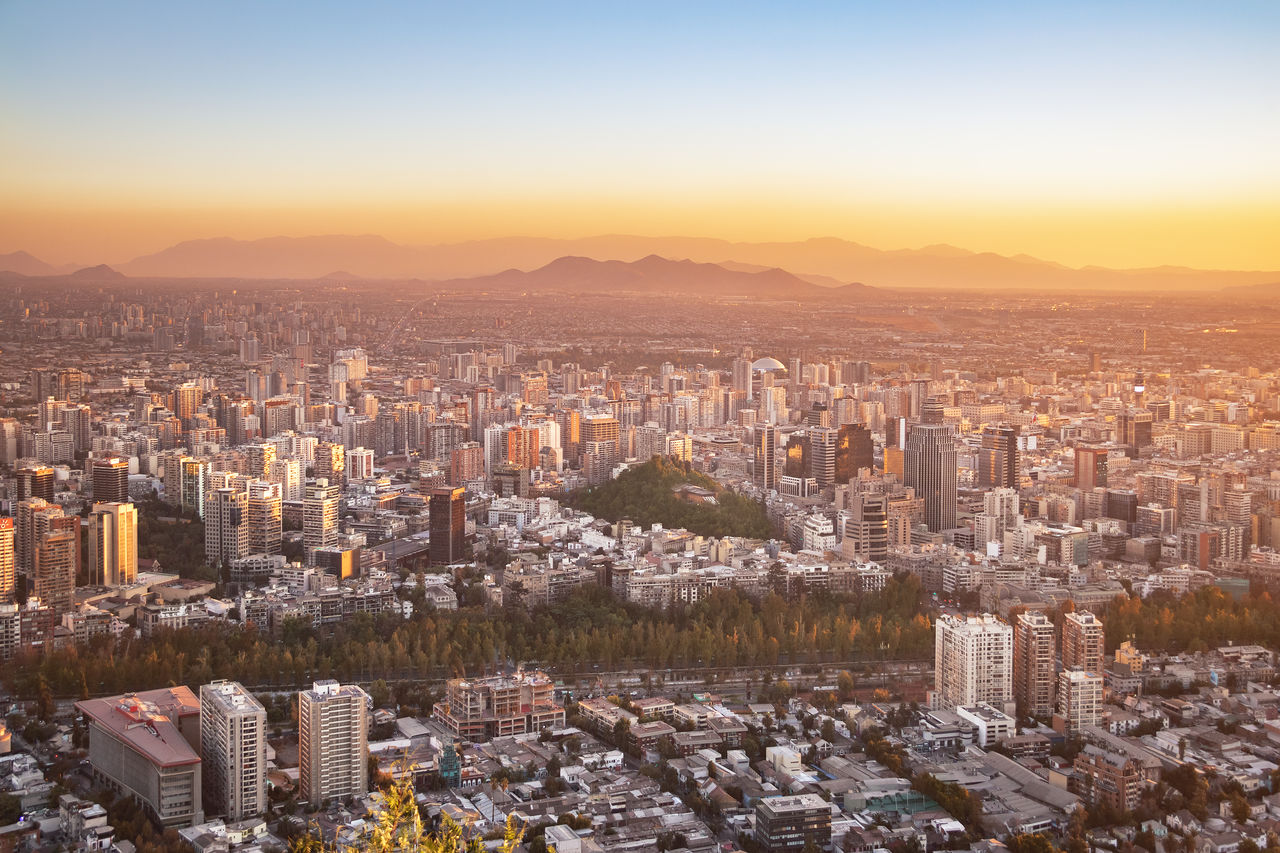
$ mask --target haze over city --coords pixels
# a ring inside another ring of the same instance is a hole
[[[0,853],[935,853],[1280,853],[1280,5],[1273,3],[578,4],[6,2],[0,18]]]

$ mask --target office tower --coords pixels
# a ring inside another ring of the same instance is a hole
[[[118,586],[131,584],[136,580],[138,563],[137,548],[137,516],[135,506],[130,503],[95,503],[89,518],[89,554],[88,583],[107,586]]]
[[[1054,710],[1055,650],[1055,630],[1052,622],[1040,611],[1028,611],[1018,615],[1014,628],[1014,655],[1013,666],[1014,696],[1019,713],[1044,718],[1050,717]]]
[[[247,460],[247,472],[250,477],[256,479],[265,479],[270,464],[276,459],[276,448],[274,444],[259,443],[245,446],[242,450]]]
[[[483,447],[477,442],[464,442],[450,452],[450,484],[454,486],[461,486],[468,482],[483,479],[485,474]]]
[[[766,490],[776,489],[777,484],[776,457],[776,429],[772,424],[763,423],[753,426],[753,481],[756,486]]]
[[[52,502],[54,492],[54,472],[52,467],[41,465],[30,459],[30,463],[18,468],[15,472],[17,483],[17,499],[21,501],[31,498],[38,498]]]
[[[809,460],[809,475],[815,479],[820,487],[826,488],[836,482],[837,455],[840,431],[828,426],[814,426],[807,429]]]
[[[1110,488],[1106,490],[1105,511],[1106,517],[1123,521],[1130,525],[1137,523],[1138,497],[1135,490]]]
[[[209,481],[212,471],[212,465],[209,461],[188,458],[184,458],[179,463],[181,467],[180,504],[184,510],[194,511],[198,518],[205,518],[205,502],[209,487]]]
[[[340,444],[321,442],[316,445],[314,456],[314,474],[317,479],[322,479],[339,486],[344,482],[345,462],[345,448]]]
[[[802,479],[810,476],[810,463],[808,437],[802,434],[793,434],[788,440],[784,448],[783,455],[784,463],[782,476]]]
[[[200,703],[187,687],[173,687],[120,696],[78,701],[75,708],[89,720],[89,760],[95,776],[117,791],[127,791],[149,817],[164,828],[179,828],[203,823],[201,758],[197,752],[200,742]]]
[[[92,463],[92,474],[93,494],[95,503],[118,503],[128,501],[129,497],[128,492],[129,463],[127,459],[117,458],[95,459]]]
[[[35,543],[32,594],[53,610],[57,619],[74,608],[74,593],[80,566],[80,518],[76,516],[65,516],[51,519],[47,529]]]
[[[250,527],[248,517],[248,493],[235,488],[224,487],[211,490],[205,499],[205,550],[207,563],[216,567],[244,557],[250,553]]]
[[[871,432],[865,424],[844,424],[839,427],[835,458],[834,482],[844,484],[857,477],[858,471],[864,468],[873,471],[875,467],[874,456],[874,445]]]
[[[963,618],[945,614],[937,618],[935,638],[935,706],[945,710],[984,702],[1002,710],[1012,697],[1013,628],[990,614]]]
[[[1017,426],[995,425],[983,426],[978,457],[979,486],[983,488],[999,488],[1018,489],[1020,484],[1019,454],[1018,445],[1019,430]]]
[[[185,383],[174,389],[170,397],[169,407],[182,422],[184,429],[190,429],[196,414],[203,400],[203,389],[194,383]]]
[[[300,691],[298,702],[300,786],[303,799],[317,807],[326,801],[362,796],[369,790],[366,758],[368,722],[367,705],[368,695],[356,685],[342,685],[332,680],[314,682],[312,690]]]
[[[1127,410],[1119,415],[1117,431],[1117,440],[1121,443],[1139,449],[1152,445],[1154,415],[1151,411],[1137,410]]]
[[[1075,447],[1075,487],[1087,491],[1099,486],[1107,486],[1108,451],[1105,447],[1081,444]]]
[[[437,488],[432,490],[429,497],[429,559],[432,566],[444,566],[467,559],[465,520],[465,489],[456,486],[451,488]]]
[[[282,489],[280,484],[262,480],[251,480],[247,485],[247,511],[249,531],[249,545],[250,553],[259,554],[279,554],[281,549],[282,529]]]
[[[1249,554],[1253,543],[1252,529],[1253,521],[1252,494],[1240,485],[1223,490],[1222,496],[1223,512],[1223,521],[1240,529],[1242,534],[1241,552],[1244,558]]]
[[[18,458],[22,426],[16,418],[0,417],[0,465],[10,465],[15,464]]]
[[[303,462],[298,459],[276,459],[271,463],[268,473],[268,480],[280,484],[282,501],[294,502],[303,500],[304,494]]]
[[[0,604],[7,604],[15,602],[16,573],[15,564],[15,537],[14,520],[10,518],[0,518]]]
[[[267,810],[266,785],[266,712],[262,705],[239,683],[220,680],[201,686],[199,696],[203,799],[207,816],[222,816],[228,822],[236,822],[257,817]]]
[[[1101,672],[1088,672],[1078,669],[1064,669],[1058,676],[1058,708],[1054,720],[1054,728],[1069,737],[1078,736],[1085,727],[1100,725],[1104,682]]]
[[[752,369],[750,360],[743,358],[736,358],[732,366],[732,388],[743,393],[746,400],[752,399]]]
[[[956,527],[957,507],[957,452],[954,445],[951,426],[940,423],[923,423],[912,426],[904,453],[904,483],[915,489],[917,495],[923,499],[925,507],[925,520],[929,530],[936,532]],[[930,407],[926,404],[926,414]]]
[[[825,850],[830,847],[832,828],[832,805],[817,794],[800,794],[802,795],[765,797],[758,799],[755,808],[755,841],[765,853],[800,853],[806,849]]]
[[[1092,613],[1086,610],[1066,614],[1062,626],[1062,661],[1064,669],[1079,669],[1089,673],[1100,674],[1104,673],[1105,634],[1102,622]]]
[[[845,553],[862,560],[883,563],[888,559],[889,540],[887,498],[883,495],[859,494],[851,498],[850,517],[846,520],[844,534],[848,544],[844,549]]]
[[[328,480],[320,478],[306,488],[303,508],[304,528],[304,544],[309,553],[314,548],[336,546],[338,541],[338,529],[340,498],[340,489],[336,484],[331,485]]]

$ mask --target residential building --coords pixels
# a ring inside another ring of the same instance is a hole
[[[363,796],[368,790],[367,750],[369,697],[360,687],[327,680],[313,683],[313,689],[300,692],[298,701],[300,784],[302,798],[317,807],[327,801]]]
[[[267,810],[266,785],[266,711],[256,698],[239,684],[231,681],[215,681],[200,688],[200,721],[203,776],[202,784],[206,815],[223,817],[228,823],[257,817]]]

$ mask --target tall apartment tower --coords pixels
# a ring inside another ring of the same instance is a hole
[[[180,482],[180,496],[179,501],[182,508],[193,510],[199,518],[205,518],[205,505],[212,469],[211,463],[204,460],[185,458],[179,461],[181,467]]]
[[[89,555],[88,578],[91,585],[118,586],[131,584],[136,580],[138,563],[137,546],[137,516],[135,506],[130,503],[95,503],[89,518]]]
[[[989,614],[964,618],[944,614],[937,620],[935,639],[935,706],[944,710],[985,702],[1003,710],[1012,699],[1013,630],[1010,625]]]
[[[206,559],[210,565],[218,566],[246,556],[250,553],[250,527],[248,517],[248,493],[228,486],[211,490],[205,499],[205,547]]]
[[[978,476],[979,484],[983,489],[999,488],[1018,489],[1020,476],[1018,440],[1019,432],[1018,426],[998,425],[989,425],[982,428],[980,449],[978,455]]]
[[[1054,710],[1055,666],[1055,629],[1051,620],[1040,611],[1027,611],[1019,615],[1014,626],[1014,655],[1013,664],[1014,696],[1019,713],[1040,717],[1051,717]]]
[[[54,472],[52,467],[38,464],[31,460],[32,464],[25,465],[16,469],[15,474],[18,488],[17,499],[21,501],[35,497],[47,501],[53,502],[54,486]]]
[[[1064,669],[1079,669],[1085,672],[1101,675],[1104,671],[1105,633],[1103,623],[1090,611],[1079,611],[1066,614],[1062,628],[1062,661]]]
[[[1104,680],[1101,672],[1088,672],[1078,669],[1065,669],[1059,674],[1058,687],[1058,708],[1054,720],[1054,727],[1069,737],[1078,735],[1085,727],[1098,725],[1101,721]]]
[[[443,566],[466,559],[465,490],[459,487],[433,489],[429,496],[429,561],[432,566]]]
[[[47,529],[35,544],[34,551],[33,592],[44,604],[52,608],[57,618],[73,609],[75,588],[80,566],[80,520],[78,516],[65,516],[51,519]]]
[[[266,811],[266,712],[262,705],[238,683],[221,680],[201,686],[199,696],[203,799],[206,815],[223,817],[229,823],[256,817]]]
[[[356,685],[342,685],[332,680],[314,682],[312,689],[300,692],[298,702],[300,781],[303,798],[315,806],[327,800],[364,795],[369,790],[366,758],[368,725],[367,694]]]
[[[770,423],[761,423],[753,427],[753,481],[756,486],[768,490],[775,489],[777,485],[776,454],[776,428]]]
[[[888,560],[889,546],[888,501],[885,495],[859,494],[852,497],[849,517],[845,522],[844,537],[849,544],[845,547],[845,555],[883,564]]]
[[[32,497],[19,501],[14,519],[15,539],[15,567],[17,572],[29,578],[33,576],[35,561],[35,547],[49,527],[52,520],[63,517],[64,513],[61,507],[38,497]]]
[[[341,485],[344,479],[345,465],[345,450],[342,444],[322,442],[317,444],[314,453],[314,471],[316,479],[323,479],[336,485]]]
[[[15,537],[14,520],[10,518],[0,518],[0,604],[12,604],[15,600],[16,573],[15,550]]]
[[[92,481],[94,503],[118,503],[128,501],[128,486],[129,464],[127,459],[117,458],[95,459],[92,464]]]
[[[915,489],[916,495],[923,499],[925,507],[925,520],[929,530],[935,532],[956,527],[958,485],[957,470],[958,456],[953,439],[952,427],[946,424],[929,422],[931,416],[941,419],[941,405],[931,401],[925,405],[924,415],[926,422],[914,425],[909,434],[904,454],[904,484]]]
[[[311,485],[307,486],[303,505],[304,527],[304,544],[309,554],[313,548],[336,546],[338,541],[338,527],[340,492],[339,486],[323,478],[319,478]]]
[[[280,484],[263,480],[251,480],[247,485],[247,509],[249,529],[249,547],[251,553],[280,554],[282,534],[282,506],[283,492]]]

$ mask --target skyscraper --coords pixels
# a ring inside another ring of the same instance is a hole
[[[1020,476],[1018,442],[1019,430],[1017,426],[997,425],[988,425],[983,428],[978,456],[978,477],[980,488],[1004,488],[1015,489],[1019,487]]]
[[[828,426],[815,426],[808,429],[809,466],[810,474],[817,482],[820,487],[827,487],[836,482],[837,457],[840,431]]]
[[[753,426],[753,482],[758,486],[767,490],[775,489],[777,485],[776,458],[776,429],[772,424],[763,423]]]
[[[1080,444],[1075,447],[1075,487],[1087,491],[1099,486],[1107,486],[1108,454],[1107,448],[1098,446]]]
[[[207,562],[214,567],[249,555],[250,529],[247,510],[248,492],[229,487],[212,489],[207,496],[205,504],[205,550]]]
[[[1117,441],[1138,450],[1151,445],[1153,437],[1153,428],[1154,416],[1152,412],[1144,410],[1130,410],[1121,413],[1118,419],[1117,432]]]
[[[865,468],[874,471],[874,445],[871,433],[865,424],[844,424],[839,427],[835,458],[834,482],[844,484],[857,476],[859,470]]]
[[[49,501],[53,501],[54,483],[54,471],[51,467],[32,462],[19,468],[15,472],[18,488],[17,497],[19,501],[34,497]]]
[[[80,565],[80,520],[77,515],[52,518],[47,531],[42,534],[35,544],[33,581],[32,592],[47,606],[52,608],[57,618],[73,609],[75,587]]]
[[[129,464],[128,459],[114,458],[95,459],[92,464],[92,474],[93,494],[95,503],[118,503],[128,501],[128,486]]]
[[[345,465],[345,450],[342,444],[322,442],[316,445],[314,456],[314,471],[316,479],[323,479],[336,485],[341,485],[344,479]]]
[[[249,553],[280,554],[282,534],[282,489],[280,484],[263,480],[251,480],[247,485],[247,510],[249,530]]]
[[[1055,728],[1070,737],[1080,734],[1084,727],[1098,725],[1101,719],[1104,680],[1101,673],[1068,668],[1059,673],[1058,684],[1058,706],[1054,721]]]
[[[312,690],[300,691],[298,701],[300,785],[303,799],[318,807],[323,801],[363,795],[369,790],[366,758],[368,725],[366,693],[356,685],[342,685],[332,680],[314,682]]]
[[[89,583],[107,586],[117,586],[131,584],[136,580],[138,563],[137,550],[137,516],[135,506],[130,503],[95,503],[89,518],[89,558],[88,577]]]
[[[265,732],[266,712],[262,705],[239,683],[219,680],[200,687],[200,725],[203,799],[207,816],[221,816],[229,823],[256,817],[266,811],[266,743]]]
[[[16,574],[15,565],[15,537],[14,522],[12,518],[0,518],[0,604],[14,603],[15,597]]]
[[[935,532],[956,527],[957,507],[957,455],[950,424],[925,422],[913,426],[908,437],[904,455],[904,483],[916,490],[916,494],[923,499],[925,507],[925,519],[929,530]],[[925,417],[930,415],[931,404],[925,404]],[[941,415],[941,407],[937,405],[937,414]]]
[[[1065,614],[1062,629],[1062,661],[1064,669],[1077,669],[1100,675],[1104,672],[1105,634],[1102,622],[1091,612],[1086,610]]]
[[[1055,649],[1055,631],[1053,623],[1040,611],[1028,611],[1018,615],[1014,628],[1014,654],[1013,665],[1014,695],[1019,713],[1040,717],[1050,717],[1054,709]]]
[[[844,534],[847,545],[844,550],[847,556],[855,556],[860,559],[883,563],[887,560],[889,541],[887,499],[884,495],[859,494],[852,497],[850,508],[850,517],[846,520]]]
[[[338,528],[340,497],[340,486],[320,477],[312,484],[307,486],[303,509],[304,544],[309,553],[313,548],[337,546]]]
[[[448,565],[466,559],[465,502],[465,490],[460,487],[432,489],[429,499],[429,563],[434,566]]]
[[[1012,698],[1013,629],[1010,625],[989,614],[964,618],[944,614],[937,619],[935,639],[935,706],[945,709],[982,703],[990,704],[1002,710]]]
[[[61,507],[38,497],[21,500],[18,504],[14,522],[15,537],[14,542],[16,572],[29,578],[33,576],[35,564],[35,547],[45,532],[49,530],[52,520],[63,517],[64,513]]]

